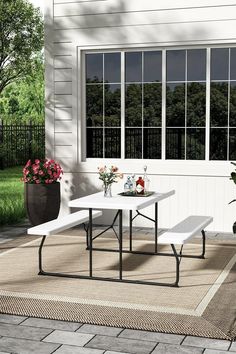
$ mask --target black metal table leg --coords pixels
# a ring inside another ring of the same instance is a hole
[[[92,208],[89,208],[89,274],[91,278],[92,276],[92,244],[93,240],[92,233]]]
[[[176,260],[176,280],[174,284],[174,286],[178,287],[179,280],[179,276],[180,270],[179,271],[180,265],[180,259],[175,247],[174,244],[171,244],[172,249]]]
[[[122,280],[122,254],[123,242],[123,238],[122,221],[123,223],[122,218],[122,214],[123,214],[122,210],[119,210],[119,279]]]
[[[132,210],[130,210],[129,213],[129,235],[130,244],[129,246],[131,252],[132,250],[132,220],[133,222],[132,215]]]
[[[45,242],[46,236],[43,236],[43,237],[41,241],[38,253],[39,255],[39,272],[38,274],[40,275],[44,273],[43,269],[42,268],[42,250],[44,242]]]
[[[157,246],[158,226],[158,204],[156,201],[155,206],[155,253],[159,252],[158,251]]]
[[[201,231],[202,235],[202,251],[201,258],[203,258],[204,260],[205,256],[205,244],[206,240],[205,231],[203,230]]]

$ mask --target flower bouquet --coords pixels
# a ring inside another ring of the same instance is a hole
[[[53,160],[51,159],[45,159],[43,160],[35,159],[33,163],[30,159],[28,161],[23,169],[23,180],[25,183],[36,184],[51,184],[56,182],[61,179],[61,175],[63,174],[63,171],[60,165]]]
[[[107,167],[106,165],[104,166],[98,167],[99,177],[99,179],[103,181],[104,195],[106,197],[110,197],[112,196],[111,191],[111,186],[113,183],[117,183],[120,178],[123,178],[123,174],[119,172],[118,171],[118,167],[111,165],[113,166]]]

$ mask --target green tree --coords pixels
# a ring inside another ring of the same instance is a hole
[[[34,8],[27,0],[0,0],[0,94],[6,86],[20,78],[32,72],[35,53],[40,52],[43,46],[43,24],[42,17],[38,9]]]
[[[27,122],[31,119],[33,122],[42,123],[44,120],[44,65],[42,53],[33,59],[32,64],[33,70],[27,75],[23,78],[17,80],[17,81],[10,84],[5,88],[0,96],[0,117],[6,122]]]

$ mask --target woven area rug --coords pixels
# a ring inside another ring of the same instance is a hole
[[[223,339],[234,339],[236,334],[235,320],[236,316],[236,247],[235,243],[215,241],[207,242],[206,253],[206,259],[197,259],[183,258],[181,262],[181,268],[179,288],[160,287],[147,285],[52,277],[38,275],[38,249],[41,238],[32,238],[25,236],[12,243],[2,245],[0,251],[0,313],[23,315],[104,325],[129,328]],[[45,244],[43,255],[44,271],[58,272],[88,274],[88,253],[85,246],[85,237],[75,235],[79,231],[71,230],[64,234],[56,235],[48,238]],[[124,277],[128,279],[143,279],[153,281],[169,282],[174,281],[175,273],[175,261],[173,257],[150,256],[125,254],[123,258]],[[94,275],[118,277],[119,262],[117,253],[94,252]],[[98,247],[106,247],[117,248],[117,240],[113,238],[100,238],[93,243]],[[153,249],[153,243],[149,240],[139,239],[135,241],[135,249],[148,251]],[[194,243],[185,246],[185,253],[192,254],[201,254],[201,243]],[[160,251],[169,251],[168,246],[161,246]],[[124,240],[124,247],[128,247],[128,240]]]

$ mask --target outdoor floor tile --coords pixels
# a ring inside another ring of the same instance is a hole
[[[119,336],[119,337],[133,339],[144,340],[157,342],[161,342],[175,344],[180,344],[184,338],[184,335],[169,334],[163,333],[150,332],[146,331],[138,330],[125,329]]]
[[[4,314],[0,314],[0,323],[17,324],[18,324],[25,320],[26,318],[27,320],[27,317],[21,316],[12,315]]]
[[[105,351],[105,353],[103,354],[128,354],[130,353],[124,352],[110,351]]]
[[[57,354],[103,354],[104,352],[104,350],[95,349],[80,347],[71,346],[67,345],[62,345],[62,346],[54,352]],[[123,353],[118,353],[121,354]]]
[[[30,327],[25,327],[17,325],[4,324],[0,324],[0,335],[4,337],[22,338],[27,339],[36,340],[40,340],[42,339],[50,333],[51,333],[51,330],[47,329],[38,328]]]
[[[236,341],[234,342],[233,342],[229,350],[235,352],[236,352]]]
[[[44,337],[44,342],[49,342],[63,344],[74,345],[82,347],[83,346],[91,340],[94,336],[94,335],[87,334],[81,333],[56,330],[55,331],[45,338]]]
[[[58,347],[58,345],[49,343],[45,343],[36,341],[21,339],[12,338],[8,338],[4,337],[6,338],[0,338],[0,350],[19,354],[30,354],[34,353],[41,354],[50,354],[55,351]]]
[[[229,348],[230,344],[230,342],[225,340],[212,339],[199,337],[189,336],[187,336],[183,342],[184,345],[206,348],[211,349],[226,350]]]
[[[136,340],[117,337],[103,336],[97,335],[90,341],[86,347],[101,349],[106,350],[127,352],[133,354],[148,354],[154,349],[155,343],[146,341]]]
[[[95,334],[111,336],[117,336],[122,330],[122,328],[111,327],[105,326],[95,325],[85,324],[76,331],[79,333],[84,333]]]
[[[204,354],[224,354],[229,353],[229,351],[225,351],[210,349],[206,349],[204,352]]]
[[[159,343],[155,349],[152,353],[153,354],[194,354],[202,354],[204,349],[205,348],[201,348],[186,346],[169,344]]]
[[[20,325],[24,326],[28,326],[44,328],[59,330],[69,331],[73,332],[77,330],[82,324],[80,323],[69,322],[63,321],[46,319],[34,318],[29,318]]]

